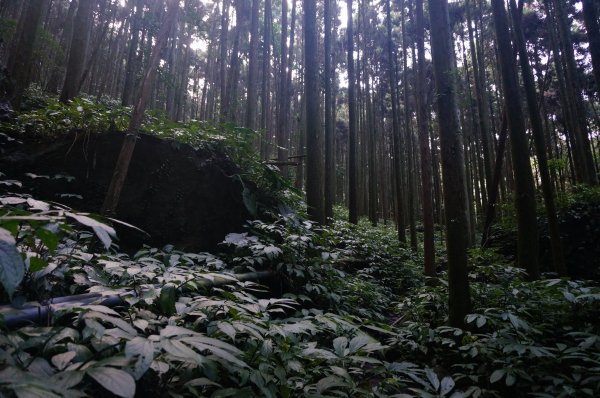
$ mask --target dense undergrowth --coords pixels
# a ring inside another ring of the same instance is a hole
[[[600,289],[596,282],[559,279],[548,273],[541,281],[527,282],[523,273],[495,251],[475,249],[470,253],[470,277],[473,307],[465,330],[447,327],[446,269],[441,265],[439,283],[427,283],[422,276],[422,258],[397,244],[395,229],[385,226],[372,227],[364,221],[355,226],[342,221],[339,213],[328,228],[313,224],[289,209],[249,223],[246,230],[227,235],[219,253],[184,253],[171,248],[145,248],[131,255],[121,251],[109,220],[11,192],[20,182],[0,178],[4,193],[0,198],[1,301],[18,307],[31,300],[47,303],[50,298],[87,292],[120,295],[123,301],[119,306],[87,305],[54,312],[46,324],[8,329],[0,318],[0,395],[10,397],[148,396],[265,397],[506,397],[592,397],[600,394]],[[53,105],[21,115],[12,129],[47,131]],[[235,280],[234,274],[271,269],[276,274],[268,286]],[[84,113],[89,104],[93,116],[101,105],[80,100],[69,107],[61,106],[59,112]],[[231,279],[231,284],[209,288],[201,282],[219,277]],[[224,129],[222,142],[233,146],[238,130]],[[115,126],[92,127],[87,116],[77,128],[107,130]],[[40,127],[28,127],[25,117],[47,120]],[[250,163],[250,147],[239,152]],[[169,124],[164,130],[177,131]],[[440,264],[444,263],[440,244]]]

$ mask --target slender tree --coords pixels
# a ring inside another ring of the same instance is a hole
[[[101,210],[102,214],[110,215],[114,214],[118,204],[120,196],[127,174],[135,146],[139,129],[141,125],[144,113],[156,78],[158,65],[161,58],[161,53],[166,46],[172,27],[175,23],[179,6],[179,0],[168,0],[167,13],[159,31],[146,72],[146,73],[139,96],[128,126],[128,131],[125,137],[105,199]]]
[[[452,38],[449,21],[447,0],[429,0],[429,6],[431,26],[431,43],[436,89],[438,125],[440,137],[446,223],[447,234],[446,239],[448,256],[449,322],[452,326],[463,326],[465,317],[471,309],[469,285],[467,268],[468,227],[466,193],[466,183],[462,137],[457,114],[456,91]]]
[[[516,185],[515,200],[518,228],[517,246],[518,254],[518,264],[527,270],[530,279],[539,278],[537,224],[536,213],[535,190],[523,114],[521,106],[520,95],[517,72],[515,66],[506,11],[503,0],[492,0],[492,5],[501,72],[504,91],[509,131],[511,142],[511,149]]]
[[[347,61],[348,83],[348,113],[349,123],[348,168],[348,193],[349,221],[354,224],[358,223],[358,200],[357,177],[357,153],[356,102],[355,80],[354,57],[354,44],[353,21],[352,12],[353,4],[352,0],[347,0],[347,13],[348,17],[347,26]]]
[[[73,34],[71,42],[65,79],[59,100],[64,103],[68,102],[79,94],[79,90],[80,82],[84,69],[92,21],[92,15],[96,2],[89,0],[79,0],[79,5],[75,16]]]
[[[304,39],[305,73],[304,80],[306,108],[306,132],[307,154],[307,165],[306,186],[308,213],[314,221],[325,224],[325,216],[323,196],[323,180],[322,176],[323,168],[322,152],[319,143],[321,132],[321,120],[319,114],[320,99],[319,90],[319,63],[318,50],[317,9],[315,0],[304,0]]]
[[[423,8],[423,0],[416,0],[416,28],[418,53],[417,60],[417,67],[418,69],[416,83],[417,115],[417,119],[419,134],[419,143],[421,159],[421,170],[422,200],[424,235],[423,239],[424,253],[424,265],[425,275],[432,277],[436,275],[435,265],[434,230],[433,209],[432,176],[432,166],[431,153],[429,145],[429,132],[427,122],[427,110],[424,85],[425,83],[425,53],[424,42],[425,28]]]
[[[533,74],[529,61],[524,37],[521,24],[521,16],[515,0],[510,0],[510,5],[514,31],[515,42],[518,48],[519,58],[529,113],[529,117],[533,134],[541,181],[547,217],[553,257],[553,262],[555,271],[562,275],[566,274],[559,230],[559,226],[554,197],[554,191],[549,170],[544,129],[538,106],[538,101]]]
[[[324,5],[324,64],[325,96],[324,101],[325,123],[325,213],[327,219],[333,217],[333,205],[335,198],[335,142],[333,112],[332,91],[332,61],[332,51],[331,47],[332,41],[332,0],[325,0]]]
[[[28,0],[22,13],[18,21],[16,35],[13,41],[7,67],[9,74],[15,82],[13,91],[10,99],[12,104],[15,109],[19,109],[24,91],[29,86],[30,80],[30,74],[33,52],[38,30],[41,24],[42,10],[46,8],[47,0]]]
[[[258,67],[259,23],[259,0],[252,0],[251,31],[249,61],[247,99],[247,103],[245,119],[245,126],[252,129],[256,129],[256,115],[257,103],[256,99],[257,95],[258,71]]]

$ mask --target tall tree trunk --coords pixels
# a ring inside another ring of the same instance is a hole
[[[259,0],[252,0],[251,31],[250,46],[248,78],[247,103],[245,122],[245,126],[252,129],[256,129],[256,115],[257,103],[256,99],[257,95],[258,66],[259,22]]]
[[[404,135],[407,158],[408,191],[407,195],[408,203],[407,211],[408,215],[411,248],[416,251],[418,247],[418,241],[416,228],[415,211],[415,196],[416,192],[415,175],[413,135],[411,125],[412,113],[410,109],[408,74],[408,45],[406,29],[406,19],[405,0],[400,0],[401,14],[402,43],[403,59],[403,84],[404,106]]]
[[[528,107],[532,131],[533,133],[540,174],[543,193],[548,223],[554,267],[555,271],[561,275],[566,275],[566,271],[564,260],[554,197],[554,192],[550,175],[547,156],[544,130],[540,114],[532,69],[529,63],[527,50],[521,24],[521,18],[515,0],[510,0],[510,4],[514,30],[514,35],[519,54],[519,59]]]
[[[321,121],[319,113],[320,100],[319,89],[318,31],[316,24],[316,0],[304,0],[304,21],[305,75],[306,121],[307,153],[307,164],[306,187],[308,213],[313,220],[320,223],[325,223],[325,216],[323,196],[323,164],[321,147],[319,143],[321,132]]]
[[[388,64],[388,77],[390,89],[392,116],[392,131],[394,167],[394,179],[396,190],[395,211],[398,234],[398,238],[401,243],[406,243],[405,221],[403,207],[403,188],[401,153],[401,136],[399,124],[399,118],[397,106],[397,80],[395,64],[395,58],[393,50],[394,45],[392,34],[391,9],[390,0],[386,0],[386,28],[387,32],[386,45]]]
[[[42,12],[49,0],[28,0],[17,24],[17,28],[7,65],[8,73],[14,80],[15,84],[14,89],[10,98],[12,104],[15,109],[19,109],[23,95],[30,82],[30,75],[34,45],[41,22]]]
[[[502,82],[504,88],[505,104],[511,141],[511,149],[516,186],[515,199],[518,229],[517,246],[518,256],[517,260],[519,265],[527,270],[530,279],[537,279],[539,275],[538,254],[538,240],[536,210],[535,191],[523,113],[521,108],[520,93],[517,73],[514,63],[513,49],[510,40],[510,36],[506,11],[503,0],[492,0],[493,13],[501,68]]]
[[[589,49],[592,61],[593,70],[596,86],[596,94],[600,99],[600,29],[598,21],[598,12],[594,0],[582,0],[584,23],[586,28],[589,44]]]
[[[452,38],[449,21],[447,0],[429,0],[429,4],[431,27],[431,43],[434,72],[436,83],[436,92],[438,115],[438,126],[440,134],[447,234],[446,235],[449,269],[448,274],[449,302],[449,321],[452,326],[460,327],[464,325],[464,318],[471,309],[469,285],[467,269],[468,226],[467,213],[466,190],[462,136],[459,125],[457,111],[455,73],[453,60],[453,53]]]
[[[139,44],[140,25],[142,21],[143,3],[141,0],[136,0],[134,4],[136,11],[132,10],[131,39],[129,43],[129,47],[127,63],[125,74],[125,79],[121,101],[123,106],[128,106],[133,104],[133,96],[135,84],[135,75],[138,69],[137,60],[138,42]]]
[[[222,0],[220,37],[220,54],[219,58],[220,72],[220,105],[219,109],[220,113],[220,121],[224,123],[227,113],[226,97],[227,95],[227,54],[228,44],[227,36],[228,38],[229,8],[229,0]]]
[[[177,12],[179,8],[179,0],[168,0],[168,10],[157,37],[147,69],[140,92],[138,100],[132,114],[129,124],[127,134],[123,143],[107,193],[101,210],[102,214],[111,215],[115,212],[126,177],[135,146],[139,129],[141,125],[146,106],[149,99],[156,79],[157,71],[162,52],[166,46],[172,28],[177,18]]]
[[[332,51],[331,47],[332,41],[332,0],[325,0],[324,7],[324,69],[325,91],[324,105],[325,119],[325,205],[325,214],[327,219],[333,218],[333,206],[335,199],[335,142],[332,97],[332,75],[332,65],[331,61],[332,55]]]
[[[65,79],[60,97],[61,102],[66,103],[75,97],[79,94],[79,83],[83,73],[91,27],[92,14],[95,6],[95,2],[91,0],[80,0],[78,8],[75,16],[73,34],[69,54]]]
[[[277,92],[277,146],[278,160],[281,164],[280,168],[283,176],[287,176],[288,172],[288,168],[285,164],[288,160],[289,137],[287,127],[288,107],[286,106],[288,101],[287,72],[287,63],[288,59],[287,52],[288,13],[288,2],[283,0],[282,4],[281,25],[280,60],[278,94]]]
[[[592,185],[597,185],[598,181],[593,162],[593,157],[588,132],[587,120],[581,90],[581,85],[577,69],[575,58],[569,23],[563,0],[554,0],[554,4],[557,18],[560,41],[562,45],[562,53],[565,59],[567,84],[566,87],[569,98],[568,104],[563,104],[563,106],[571,106],[574,118],[575,140],[576,150],[582,159],[576,159],[580,162],[580,181]]]
[[[263,41],[262,77],[261,98],[261,127],[264,131],[263,138],[261,144],[261,159],[268,159],[269,155],[270,135],[270,81],[271,67],[270,69],[271,55],[271,21],[272,17],[271,4],[271,0],[265,0],[264,10]]]
[[[348,80],[348,104],[349,126],[348,168],[348,194],[349,222],[356,224],[358,221],[358,200],[357,177],[357,152],[356,103],[355,79],[354,60],[354,47],[352,7],[353,1],[347,0],[347,14],[348,18],[347,27],[347,58]]]
[[[416,0],[416,23],[417,45],[418,52],[417,61],[417,67],[418,69],[416,83],[417,113],[417,121],[419,133],[419,141],[421,160],[422,207],[423,211],[423,217],[424,235],[423,239],[424,249],[424,267],[425,275],[434,278],[436,274],[435,265],[434,230],[432,191],[432,167],[431,154],[429,146],[429,134],[427,122],[427,111],[425,91],[424,87],[425,81],[425,53],[424,42],[425,28],[423,9],[423,0]]]

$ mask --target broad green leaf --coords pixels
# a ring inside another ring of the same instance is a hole
[[[350,385],[345,381],[339,377],[331,375],[321,379],[317,382],[316,386],[319,393],[322,393],[327,390],[331,389],[335,387],[349,387]]]
[[[442,379],[440,385],[440,392],[443,396],[447,394],[454,388],[455,384],[455,383],[452,377],[447,376]]]
[[[127,342],[125,346],[125,354],[128,358],[137,357],[136,361],[133,365],[133,377],[138,381],[150,367],[154,358],[154,342],[138,336]]]
[[[46,268],[48,265],[47,261],[39,257],[36,257],[32,256],[31,258],[30,256],[28,260],[29,264],[29,271],[32,272],[37,272]]]
[[[76,352],[72,351],[67,351],[67,352],[55,355],[51,358],[51,361],[54,366],[60,370],[62,370],[74,359],[77,354]]]
[[[72,218],[81,224],[90,227],[94,231],[96,235],[101,241],[106,249],[109,249],[112,242],[112,237],[116,237],[115,229],[92,218],[85,215],[68,212],[64,214],[68,217]]]
[[[59,237],[55,233],[44,227],[36,229],[36,234],[37,236],[47,248],[51,250],[55,250],[58,245]]]
[[[87,369],[87,374],[100,384],[105,389],[118,396],[126,398],[132,398],[135,396],[136,386],[134,378],[128,373],[119,369],[108,367],[95,367]]]
[[[368,336],[363,335],[359,335],[352,338],[349,344],[349,349],[350,353],[354,353],[362,348],[368,344],[371,340]]]
[[[333,344],[334,350],[337,356],[342,357],[344,357],[347,353],[346,349],[348,346],[348,341],[346,337],[337,337],[337,338],[333,340]]]
[[[436,373],[432,369],[428,368],[425,371],[428,380],[433,387],[435,391],[438,391],[440,387],[440,382],[438,377]]]
[[[13,391],[18,398],[61,398],[61,396],[49,390],[45,389],[41,386],[32,384],[21,386],[21,385],[14,387]]]
[[[52,376],[51,381],[53,385],[62,389],[69,389],[74,387],[81,382],[83,378],[85,373],[82,371],[69,370],[60,372]]]
[[[490,377],[490,383],[494,383],[502,379],[506,373],[506,370],[504,369],[497,369],[499,370],[495,370]]]
[[[236,329],[228,322],[218,322],[217,325],[218,329],[233,340],[234,341],[235,341],[236,331]]]
[[[9,296],[11,298],[17,288],[23,279],[25,272],[25,265],[16,247],[16,241],[9,231],[0,227],[0,282]]]

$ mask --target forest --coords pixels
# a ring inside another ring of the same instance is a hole
[[[456,398],[537,397],[600,397],[600,0],[0,0],[0,397],[439,397]]]

